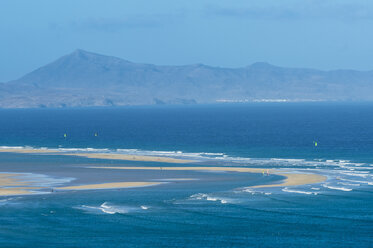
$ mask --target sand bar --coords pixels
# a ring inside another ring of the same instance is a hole
[[[18,174],[10,173],[0,173],[0,196],[14,195],[18,195],[31,194],[32,192],[28,190],[35,189],[31,187],[24,187],[30,184],[17,178]],[[24,186],[22,187],[17,187],[19,186]]]
[[[120,160],[135,161],[155,162],[174,163],[187,163],[194,162],[196,161],[190,160],[179,159],[167,157],[149,156],[131,155],[121,154],[99,153],[61,153],[61,155],[77,156],[82,157],[100,159]]]
[[[0,149],[0,152],[9,153],[57,153],[58,151],[59,150],[47,149],[41,149],[23,148],[3,148],[5,149]]]
[[[0,150],[0,152],[9,153],[22,153],[27,154],[50,153],[58,155],[76,156],[89,158],[100,159],[120,160],[135,161],[155,162],[174,163],[190,163],[196,161],[190,160],[173,158],[167,157],[157,156],[135,155],[126,154],[104,153],[67,153],[63,151],[60,151],[56,149],[51,149],[17,148],[4,148]]]
[[[158,185],[162,183],[156,182],[113,182],[111,183],[91,184],[85,185],[69,186],[56,188],[56,189],[65,190],[79,190],[98,189],[106,189],[125,188],[138,187],[151,186]]]
[[[260,173],[267,172],[267,169],[257,168],[228,167],[90,167],[88,168],[111,169],[136,170],[177,170],[184,171],[182,170],[203,171],[216,171],[237,172],[243,172]],[[279,175],[286,177],[286,179],[278,184],[264,185],[252,186],[255,187],[273,187],[292,186],[309,184],[320,183],[326,180],[328,178],[322,175],[314,174],[308,174],[288,173],[284,173],[278,170],[272,170],[268,169],[268,173]]]
[[[274,173],[277,175],[281,175],[286,177],[286,178],[283,182],[278,184],[262,185],[253,186],[253,188],[275,187],[296,186],[300,185],[311,184],[320,183],[326,180],[327,178],[328,177],[316,174],[297,174],[285,173],[287,174]]]
[[[31,194],[33,193],[27,190],[24,190],[16,188],[0,188],[0,196],[4,196],[17,195],[26,195]]]
[[[245,172],[260,173],[264,170],[263,169],[257,168],[252,168],[232,167],[202,167],[198,166],[180,167],[155,167],[157,166],[152,167],[146,166],[129,166],[127,167],[119,166],[117,167],[87,167],[89,168],[110,169],[114,169],[135,170],[178,170],[183,171],[183,170],[204,171],[222,171],[241,172]]]
[[[0,188],[5,187],[23,186],[25,186],[29,185],[29,183],[25,181],[21,180],[18,177],[17,179],[18,174],[8,173],[0,173]]]

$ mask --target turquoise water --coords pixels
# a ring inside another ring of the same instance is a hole
[[[329,180],[320,184],[291,187],[252,189],[247,187],[253,184],[279,179],[275,174],[268,177],[256,174],[198,173],[189,171],[186,177],[198,177],[202,180],[168,184],[152,187],[117,190],[61,192],[50,194],[0,197],[0,246],[5,247],[272,247],[373,247],[373,104],[312,103],[308,104],[255,104],[187,106],[134,107],[106,109],[78,109],[0,110],[0,146],[7,147],[22,146],[56,148],[62,151],[87,151],[147,155],[165,155],[178,158],[189,158],[197,160],[202,164],[288,169],[325,175]],[[87,177],[79,164],[96,164],[98,160],[60,156],[0,153],[0,172],[30,172],[33,176],[47,174],[46,183],[51,178],[63,180],[74,180],[74,175],[79,175],[79,182],[84,183],[90,180],[104,180],[104,176],[117,178],[136,177],[138,172],[128,173],[94,171]],[[153,165],[145,162],[127,162],[109,161],[114,165]],[[141,177],[153,176],[141,171]],[[171,172],[163,177],[175,176]]]

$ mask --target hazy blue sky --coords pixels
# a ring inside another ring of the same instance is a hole
[[[309,67],[323,69],[348,68],[364,70],[373,69],[373,1],[351,0],[241,0],[220,1],[216,0],[159,0],[155,1],[147,0],[65,0],[61,1],[41,0],[0,0],[0,82],[17,78],[28,72],[78,48],[104,54],[113,55],[136,62],[173,65],[200,63],[226,67],[241,67],[259,61],[265,61],[276,65],[294,67]]]

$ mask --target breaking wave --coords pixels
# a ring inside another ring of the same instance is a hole
[[[259,194],[270,195],[273,193],[269,192],[257,191],[249,187],[245,187],[247,188],[243,188],[237,192],[239,192],[239,193],[243,192],[253,194],[251,195]]]
[[[286,187],[282,189],[282,191],[292,193],[304,194],[309,195],[315,195],[319,194],[317,192],[303,191],[299,190],[289,189]]]
[[[191,195],[189,198],[192,200],[204,200],[209,201],[220,202],[222,204],[232,203],[233,201],[232,199],[228,198],[219,197],[215,196],[212,196],[208,194],[200,193],[196,193],[198,194]]]
[[[99,214],[99,213],[106,214],[126,214],[130,212],[136,212],[149,209],[149,206],[132,207],[120,205],[116,205],[108,203],[109,202],[105,202],[99,206],[93,206],[83,205],[74,208],[82,210],[88,213]]]
[[[341,187],[328,185],[329,184],[322,184],[323,187],[326,188],[334,190],[347,191],[352,191],[352,189],[350,188]]]

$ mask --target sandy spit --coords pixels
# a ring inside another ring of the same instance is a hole
[[[186,163],[195,162],[191,160],[189,160],[179,159],[166,157],[148,156],[133,155],[117,154],[94,153],[67,153],[65,154],[60,154],[63,155],[76,156],[89,158],[102,159],[122,160],[133,161],[143,161],[154,162],[175,163]]]
[[[98,189],[105,189],[124,188],[137,187],[152,186],[162,184],[158,182],[113,182],[111,183],[92,184],[82,185],[73,186],[59,187],[54,189],[65,190],[79,190]]]
[[[267,169],[257,168],[228,167],[91,167],[89,168],[112,169],[135,170],[179,170],[184,171],[182,170],[205,171],[216,171],[237,172],[260,173],[267,174]],[[276,170],[272,170],[268,169],[268,173],[279,175],[286,177],[287,178],[277,184],[263,185],[252,186],[257,188],[262,187],[274,187],[291,186],[320,183],[324,181],[328,178],[322,175],[314,174],[287,173]]]

